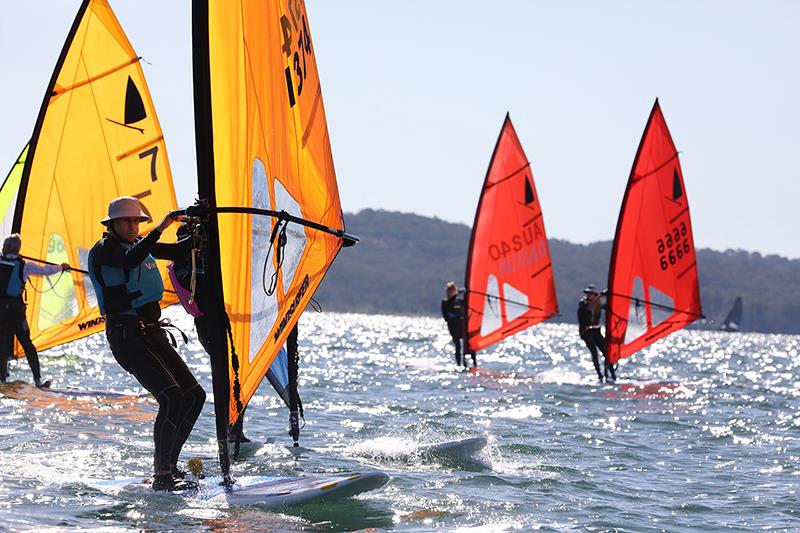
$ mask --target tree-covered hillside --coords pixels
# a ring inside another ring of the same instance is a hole
[[[406,314],[438,314],[445,283],[452,280],[463,286],[470,230],[467,226],[411,214],[365,209],[357,214],[346,215],[347,230],[362,240],[354,247],[342,250],[316,297],[326,310]],[[721,321],[737,296],[742,296],[744,304],[742,330],[800,334],[800,261],[739,251],[698,250],[698,264],[704,313],[712,320]],[[553,239],[550,244],[562,321],[574,322],[576,304],[584,286],[589,282],[605,287],[611,242],[580,245]]]

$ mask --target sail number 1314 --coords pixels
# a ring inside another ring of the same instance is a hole
[[[280,22],[283,39],[282,49],[289,61],[289,65],[285,69],[284,73],[286,81],[289,104],[290,108],[294,107],[304,88],[304,81],[308,74],[308,65],[305,57],[312,54],[311,43],[305,15],[301,11],[298,3],[294,2],[294,10],[292,5],[287,7],[292,20],[285,15],[281,16]],[[293,40],[293,34],[297,34],[297,40]]]
[[[672,230],[665,233],[664,237],[656,240],[656,245],[659,256],[659,262],[661,270],[666,270],[691,253],[691,246],[687,235],[688,231],[685,222],[681,222],[678,226],[673,227]]]

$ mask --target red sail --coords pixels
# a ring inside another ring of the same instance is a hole
[[[702,315],[695,249],[688,201],[678,156],[657,99],[642,138],[627,186],[619,217],[609,271],[609,286],[606,330],[609,360],[613,363],[684,327]]]
[[[529,162],[521,146],[510,119],[507,115],[499,136],[483,187],[473,226],[466,273],[467,340],[470,351],[482,349],[557,314],[558,308],[549,249],[538,195],[535,188]]]

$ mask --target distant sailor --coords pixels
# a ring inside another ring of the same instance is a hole
[[[139,236],[139,223],[151,219],[142,209],[139,200],[133,197],[119,197],[109,204],[107,217],[101,221],[108,229],[89,252],[89,271],[100,308],[106,319],[106,336],[116,361],[158,400],[159,408],[154,427],[154,490],[178,490],[186,487],[181,480],[186,474],[177,468],[178,456],[201,411],[206,395],[185,363],[172,346],[163,327],[169,324],[161,320],[160,302],[164,289],[162,279],[154,258],[169,259],[185,256],[190,245],[186,240],[171,244],[157,243],[161,235],[174,221],[170,213],[144,237]]]
[[[457,366],[462,366],[467,369],[466,354],[466,349],[465,326],[466,321],[464,291],[458,289],[455,283],[451,281],[446,284],[446,292],[447,298],[441,301],[441,305],[442,315],[447,324],[448,329],[455,347],[455,361]],[[477,366],[476,355],[474,351],[468,352],[472,359],[472,364],[473,368]]]
[[[584,296],[579,302],[577,313],[580,336],[590,350],[594,366],[600,382],[602,382],[605,376],[606,381],[616,381],[614,367],[605,358],[605,340],[601,333],[599,324],[603,307],[600,295],[597,291],[595,285],[591,284],[584,289]],[[604,370],[601,371],[598,355],[598,349],[604,354]]]
[[[51,381],[42,382],[37,351],[31,340],[29,327],[26,317],[26,306],[23,297],[26,282],[31,275],[50,275],[68,270],[70,266],[66,263],[59,265],[38,265],[32,262],[27,262],[19,256],[22,243],[20,234],[12,234],[4,239],[0,261],[0,382],[5,383],[8,377],[8,361],[13,357],[14,337],[16,337],[23,349],[34,378],[35,385],[40,388],[50,387]]]

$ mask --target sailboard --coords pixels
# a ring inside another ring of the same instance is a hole
[[[559,314],[552,265],[539,196],[536,190],[530,165],[515,131],[508,113],[500,132],[483,185],[472,230],[466,272],[466,302],[467,352],[486,348],[511,335]]]
[[[417,452],[424,456],[434,458],[442,458],[450,460],[471,460],[486,447],[488,440],[484,437],[472,437],[447,441],[419,446]]]
[[[121,195],[137,196],[145,210],[158,216],[177,208],[163,136],[138,57],[106,0],[84,0],[72,25],[48,86],[29,144],[18,159],[0,191],[4,231],[21,233],[23,242],[21,255],[29,260],[76,265],[86,271],[89,250],[102,232],[101,220],[111,199]],[[78,339],[103,329],[103,321],[89,277],[77,269],[44,278],[31,277],[27,293],[27,317],[32,340],[39,351]],[[162,307],[178,301],[173,295],[165,294]],[[160,262],[165,285],[169,286],[165,265]],[[153,227],[156,221],[141,224],[144,232]],[[22,355],[18,345],[14,354]]]
[[[629,178],[618,221],[609,270],[606,322],[607,359],[613,364],[702,317],[697,264],[688,199],[678,155],[657,99],[645,128]]]
[[[737,297],[735,300],[733,305],[720,327],[721,331],[732,332],[739,332],[741,325],[743,306],[741,297]]]
[[[244,476],[238,479],[236,483],[227,490],[220,485],[221,477],[212,477],[199,480],[197,487],[181,491],[161,493],[167,496],[173,495],[198,500],[235,505],[256,506],[271,509],[278,509],[296,505],[323,502],[349,497],[384,486],[389,480],[389,475],[379,471],[371,471],[363,473],[298,477]],[[138,478],[128,478],[113,480],[96,480],[89,483],[101,489],[117,492],[121,490],[138,489],[149,491],[151,481]]]
[[[298,320],[342,246],[356,243],[356,239],[346,234],[334,168],[315,55],[305,4],[297,0],[245,0],[233,3],[222,0],[194,0],[193,5],[193,42],[195,125],[198,175],[199,206],[186,213],[203,217],[206,236],[206,273],[216,295],[224,301],[229,324],[229,367],[212,370],[213,379],[228,380],[229,395],[226,415],[231,426],[236,422],[296,326]],[[291,353],[297,345],[289,341],[289,366],[295,360]]]

